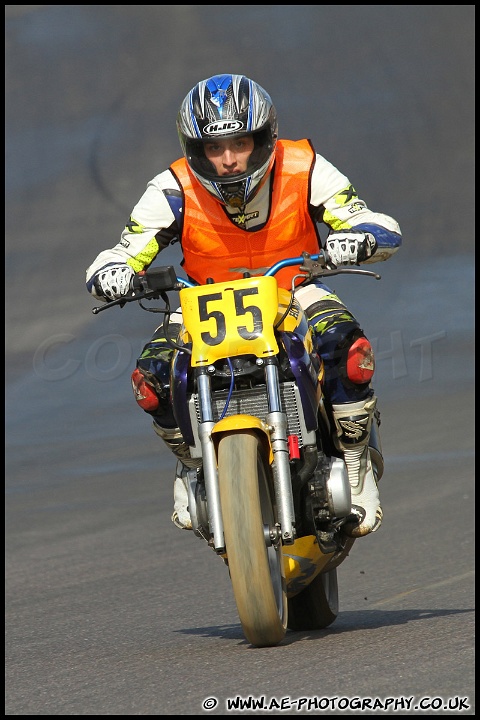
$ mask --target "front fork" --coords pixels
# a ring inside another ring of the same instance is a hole
[[[266,419],[269,426],[270,438],[273,454],[272,468],[274,481],[274,492],[276,501],[282,541],[284,545],[293,544],[295,539],[295,516],[290,469],[290,460],[287,436],[287,419],[281,405],[280,388],[277,359],[273,358],[265,361],[265,373],[269,412]]]
[[[225,549],[223,522],[221,511],[216,451],[212,438],[212,431],[215,425],[211,400],[211,383],[205,367],[196,370],[197,387],[199,402],[199,412],[200,416],[198,429],[202,452],[204,482],[207,502],[208,521],[213,540],[213,546],[216,553],[223,553]]]
[[[291,482],[289,454],[287,435],[287,418],[282,409],[279,384],[278,365],[276,358],[264,359],[268,406],[266,433],[273,456],[272,466],[275,498],[280,526],[280,535],[283,545],[293,544],[295,540],[295,515]],[[216,425],[214,421],[211,397],[211,383],[206,368],[198,368],[196,373],[200,420],[198,428],[202,451],[204,480],[207,503],[208,520],[215,552],[223,553],[225,549],[223,522],[221,511],[216,449],[212,438]],[[251,426],[258,430],[258,422]],[[243,428],[248,426],[242,423]]]

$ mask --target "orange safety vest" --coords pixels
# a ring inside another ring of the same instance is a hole
[[[309,181],[314,159],[314,152],[308,140],[292,141],[280,139],[277,143],[270,211],[266,225],[258,230],[248,231],[240,228],[231,221],[226,210],[201,184],[190,170],[184,158],[177,160],[170,167],[182,188],[184,195],[184,218],[181,242],[184,260],[182,264],[186,274],[203,285],[210,276],[216,283],[244,277],[243,272],[233,268],[248,268],[254,275],[262,274],[261,268],[268,268],[284,258],[300,256],[303,251],[313,254],[319,251],[320,241],[316,224],[309,214]],[[298,266],[281,270],[276,276],[279,286],[290,290],[293,276],[299,273]]]

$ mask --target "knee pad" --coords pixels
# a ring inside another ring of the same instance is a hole
[[[356,333],[358,336],[352,343],[348,349],[345,361],[345,370],[346,376],[350,382],[361,385],[370,382],[373,376],[375,368],[375,363],[373,350],[371,344],[363,334]]]
[[[373,376],[375,368],[374,356],[372,346],[360,328],[357,327],[345,333],[343,337],[338,341],[333,355],[338,376],[345,388],[350,388],[357,394],[360,389],[368,387]]]
[[[163,327],[159,327],[152,338],[144,347],[141,354],[136,363],[137,367],[131,375],[132,387],[136,401],[146,412],[163,414],[168,411],[170,389],[169,385],[170,379],[170,363],[173,353],[173,348],[168,345],[164,334]],[[171,324],[171,332],[174,337],[180,329],[180,324]]]
[[[170,388],[168,384],[163,385],[156,376],[139,366],[133,372],[131,378],[134,396],[139,406],[147,413],[153,417],[154,421],[163,427],[172,428],[177,426],[177,422],[174,416],[170,396]]]
[[[370,382],[373,376],[375,368],[373,350],[368,340],[354,318],[350,317],[331,324],[324,332],[317,335],[315,339],[316,347],[324,362],[325,368],[324,392],[333,403],[354,402],[364,399],[368,396]]]
[[[177,425],[173,412],[170,395],[170,387],[168,382],[162,382],[160,378],[142,367],[139,361],[131,377],[133,393],[137,404],[156,421],[159,425],[167,427],[173,427]]]
[[[153,378],[148,379],[145,372],[137,367],[133,372],[131,376],[132,388],[135,399],[140,407],[145,411],[151,413],[155,412],[159,408],[160,400],[157,392],[155,389],[155,383],[153,382]]]
[[[136,363],[137,367],[131,375],[132,387],[135,399],[140,407],[146,412],[150,414],[159,425],[171,428],[177,425],[173,412],[170,396],[170,364],[174,350],[168,343],[165,337],[163,326],[157,329],[152,338],[144,347],[141,354]],[[169,335],[175,338],[182,326],[178,323],[169,323]]]

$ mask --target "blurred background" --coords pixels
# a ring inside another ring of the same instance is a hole
[[[419,606],[445,611],[440,629],[417,624],[415,637],[378,637],[376,680],[362,675],[363,653],[345,649],[352,692],[398,689],[398,667],[388,664],[394,647],[405,665],[404,680],[413,692],[438,687],[471,694],[471,626],[458,614],[458,635],[452,630],[450,613],[471,608],[473,574],[474,344],[474,137],[475,117],[473,5],[175,5],[6,5],[6,174],[6,488],[7,714],[142,714],[199,712],[204,683],[180,698],[169,659],[172,648],[182,653],[182,675],[207,652],[203,644],[227,636],[233,655],[220,655],[221,668],[242,667],[246,689],[270,674],[270,662],[261,663],[254,676],[237,653],[243,646],[227,577],[205,548],[170,525],[173,460],[152,432],[148,419],[135,405],[129,384],[136,357],[156,325],[154,317],[131,306],[92,316],[93,300],[85,290],[85,270],[100,251],[116,244],[134,206],[150,180],[181,155],[174,121],[182,99],[197,81],[221,72],[244,73],[268,90],[278,111],[280,138],[310,138],[316,150],[345,173],[371,209],[394,216],[403,231],[403,246],[389,262],[371,266],[383,279],[338,277],[332,285],[360,321],[377,354],[375,386],[379,398],[386,469],[381,490],[386,519],[381,534],[356,544],[354,557],[341,567],[341,637],[322,638],[323,648],[334,658],[353,630],[370,616],[375,630],[368,643],[396,622],[377,612],[383,601],[417,589],[410,609],[417,619]],[[173,646],[159,662],[140,660],[151,626],[162,628],[156,648]],[[461,663],[454,672],[440,661],[433,670],[424,648],[441,657],[457,648]],[[126,641],[136,650],[136,683],[118,652]],[[193,596],[208,583],[211,572],[216,580],[213,596],[199,597],[192,617]],[[156,264],[180,263],[178,244],[160,255]],[[162,678],[162,689],[147,690],[152,663]],[[108,656],[123,679],[112,682],[103,663]],[[85,618],[96,639],[84,655]],[[206,625],[208,632],[174,637],[172,633]],[[311,689],[304,666],[297,686]],[[441,581],[442,592],[419,592]],[[307,659],[314,650],[312,642],[301,650]],[[160,602],[161,618],[150,615]]]
[[[316,149],[346,174],[370,207],[397,217],[406,240],[397,261],[415,267],[421,258],[434,267],[440,254],[454,261],[473,252],[472,210],[474,198],[473,6],[274,6],[156,6],[6,5],[6,149],[7,353],[31,354],[48,334],[65,327],[74,332],[92,321],[82,273],[99,251],[116,243],[128,216],[147,183],[180,155],[174,119],[184,96],[197,81],[218,72],[239,72],[251,77],[268,90],[278,110],[281,137],[311,139]],[[368,293],[372,285],[362,282],[360,293]]]

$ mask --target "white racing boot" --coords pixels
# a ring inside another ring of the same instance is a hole
[[[174,509],[171,519],[175,526],[181,529],[192,530],[192,522],[188,507],[187,475],[188,469],[199,469],[202,464],[201,458],[191,458],[189,447],[185,442],[179,428],[164,428],[160,426],[154,421],[153,425],[156,433],[160,437],[179,460],[176,467],[176,476],[174,482]]]
[[[363,401],[332,406],[337,433],[335,440],[336,448],[343,452],[351,488],[352,500],[352,513],[358,517],[358,523],[346,523],[343,527],[344,532],[351,537],[358,538],[378,530],[381,524],[383,516],[378,492],[376,471],[372,466],[370,451],[368,447],[377,398],[374,396]]]
[[[174,482],[174,510],[171,517],[172,522],[180,529],[192,530],[192,522],[188,507],[187,474],[189,468],[185,466],[182,462],[177,462],[176,475]]]

